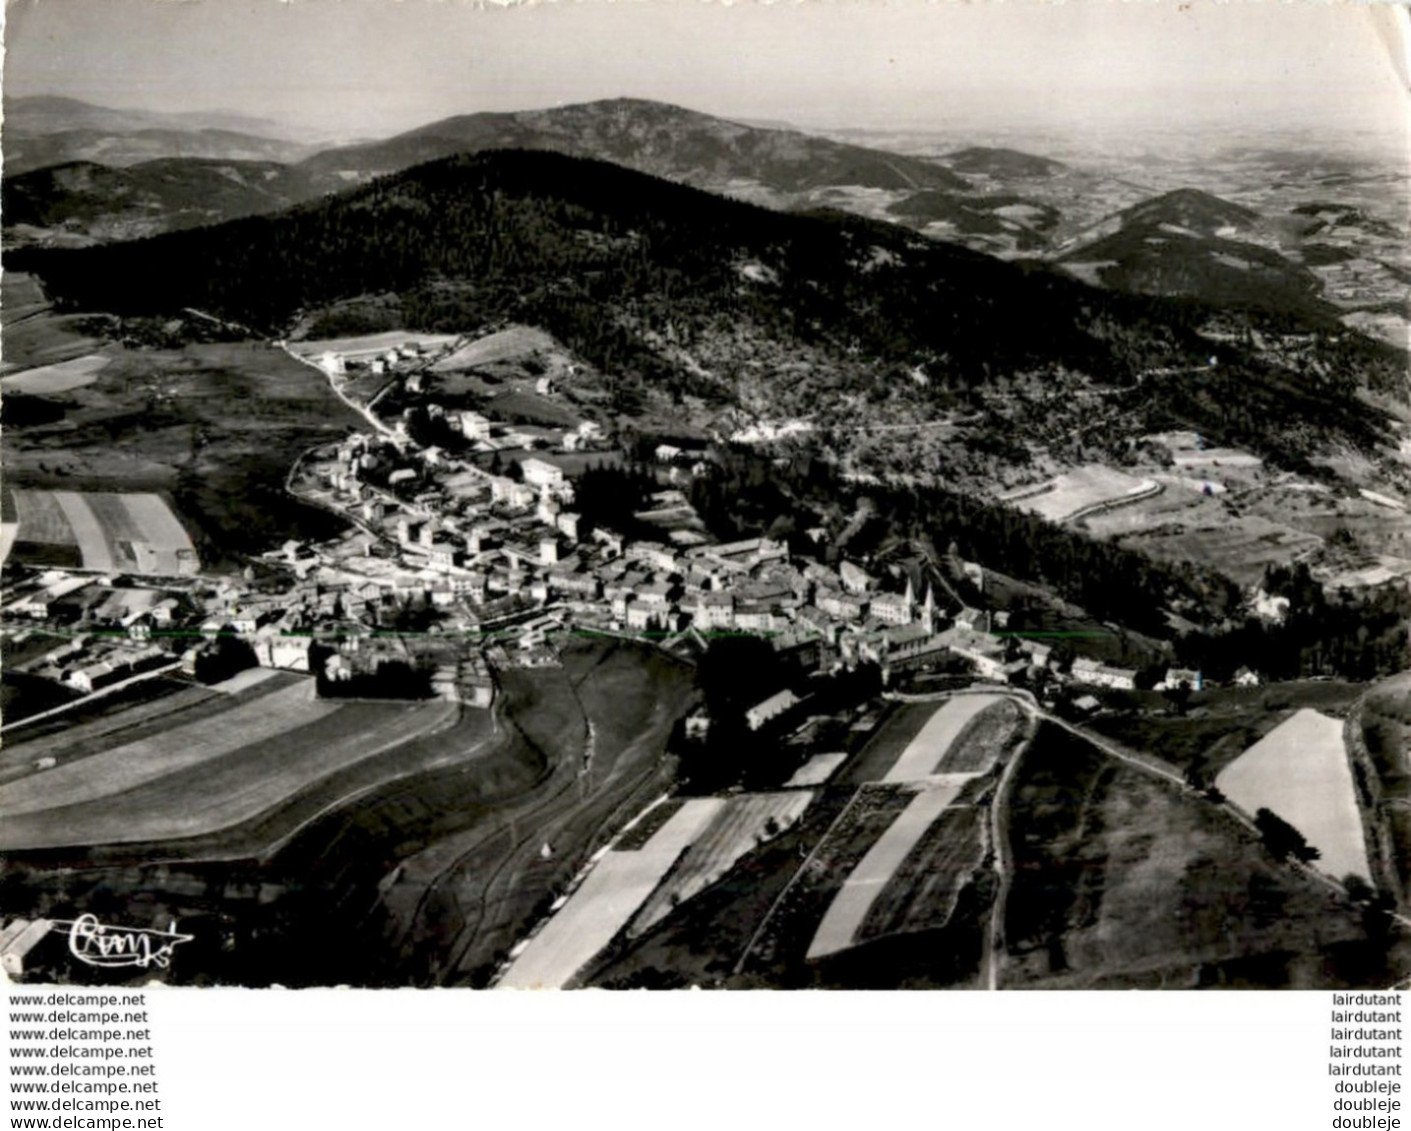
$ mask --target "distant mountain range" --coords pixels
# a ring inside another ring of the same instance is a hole
[[[310,146],[258,132],[266,128],[277,134],[279,127],[275,122],[224,112],[159,113],[137,110],[117,110],[50,95],[4,99],[4,156],[6,177],[55,164],[80,160],[120,167],[160,158],[179,157],[233,160],[297,161],[311,153]]]
[[[125,167],[113,167],[93,162],[67,162],[4,179],[2,212],[7,226],[70,230],[102,242],[132,239],[264,212],[276,211],[316,195],[318,191],[300,167],[277,163],[187,158],[167,158]]]

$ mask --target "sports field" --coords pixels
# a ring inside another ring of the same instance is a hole
[[[1357,803],[1353,779],[1343,741],[1341,721],[1305,707],[1261,739],[1216,776],[1216,785],[1230,800],[1250,813],[1266,807],[1295,827],[1322,854],[1315,866],[1337,878],[1351,873],[1370,880],[1361,815]]]
[[[713,798],[690,799],[641,849],[607,852],[561,909],[532,938],[498,984],[506,988],[560,988],[613,939],[652,892],[681,853],[704,832],[724,806],[724,800]]]

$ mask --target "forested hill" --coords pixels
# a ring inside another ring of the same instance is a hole
[[[603,163],[540,152],[502,151],[440,160],[277,215],[83,251],[35,251],[22,262],[42,276],[55,299],[69,306],[125,314],[163,313],[193,306],[277,334],[296,313],[362,294],[399,293],[418,325],[461,329],[501,315],[545,322],[558,332],[580,307],[584,322],[571,333],[575,347],[633,314],[658,323],[742,317],[777,335],[912,362],[947,353],[954,364],[1016,365],[1058,360],[1087,367],[1113,365],[1111,346],[1088,331],[1095,318],[1126,304],[1045,269],[1026,269],[841,213],[781,214]]]
[[[91,249],[16,251],[10,264],[40,274],[54,299],[65,307],[133,315],[170,313],[193,307],[278,336],[297,319],[357,296],[385,296],[402,325],[459,332],[505,317],[542,326],[615,378],[645,388],[691,393],[728,404],[748,379],[758,388],[788,369],[788,392],[806,405],[844,389],[891,395],[921,366],[933,379],[927,392],[910,391],[898,411],[915,411],[915,398],[983,382],[1003,372],[1083,373],[1100,382],[1127,385],[1144,367],[1203,364],[1212,348],[1191,329],[1209,313],[1189,304],[1098,291],[1048,268],[1010,263],[842,213],[781,214],[603,163],[543,152],[499,151],[437,161],[283,213]],[[1371,433],[1349,397],[1329,407],[1325,389],[1303,389],[1229,349],[1219,389],[1202,387],[1189,397],[1194,425],[1211,404],[1224,414],[1254,396],[1261,410],[1247,414],[1255,430],[1272,426],[1264,405],[1275,400],[1301,428],[1309,421],[1361,444]]]

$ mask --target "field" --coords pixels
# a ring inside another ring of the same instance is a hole
[[[831,902],[806,953],[808,959],[819,958],[847,948],[852,945],[876,898],[929,828],[961,792],[963,781],[929,784],[920,790],[858,863]]]
[[[1387,681],[1368,691],[1355,720],[1354,738],[1359,737],[1366,770],[1375,783],[1374,794],[1379,800],[1372,807],[1372,828],[1380,834],[1380,852],[1387,877],[1386,886],[1400,893],[1404,900],[1411,883],[1411,673]]]
[[[4,391],[40,395],[62,393],[92,384],[97,378],[97,374],[108,365],[109,358],[99,354],[92,354],[51,365],[38,367],[10,374],[0,378],[0,388]]]
[[[313,359],[326,352],[332,352],[345,355],[376,354],[411,343],[429,349],[443,347],[455,341],[456,335],[430,334],[401,330],[395,330],[378,333],[332,339],[289,342],[289,349],[303,358]]]
[[[55,807],[22,817],[6,817],[0,844],[27,849],[90,844],[165,841],[201,836],[240,824],[275,808],[308,786],[360,761],[372,758],[450,724],[456,718],[457,706],[443,701],[424,703],[351,703],[338,705],[328,716],[302,724],[291,718],[274,738],[243,733],[240,746],[214,754],[217,744],[208,745],[205,762],[177,768],[117,795],[79,804]]]
[[[76,546],[82,568],[168,576],[195,572],[197,565],[191,540],[160,495],[148,494],[77,493],[69,491],[12,490],[18,523],[13,545],[18,560],[32,560],[32,547]]]
[[[661,755],[672,727],[692,701],[691,669],[651,649],[601,641],[576,643],[563,653],[563,668],[501,672],[503,694],[495,711],[502,720],[499,746],[471,777],[415,780],[352,817],[355,827],[381,830],[376,835],[400,847],[378,878],[384,881],[375,918],[389,977],[404,985],[410,969],[423,983],[486,984],[512,947],[544,915],[591,856],[650,801],[670,790],[670,765]],[[596,730],[591,761],[584,765],[589,720]]]
[[[886,782],[896,783],[922,780],[943,770],[942,762],[960,761],[968,765],[972,760],[959,755],[953,759],[950,753],[952,745],[974,718],[987,708],[1001,702],[1000,697],[983,695],[961,695],[948,700],[937,709],[919,733],[911,741],[882,780]],[[959,768],[945,767],[946,772],[960,772]],[[985,765],[970,772],[979,772]]]
[[[963,888],[985,861],[987,841],[987,808],[978,805],[954,804],[932,822],[873,898],[867,912],[853,933],[855,944],[895,934],[942,929],[950,922]]]
[[[58,364],[92,352],[103,344],[88,328],[91,319],[83,315],[57,315],[33,275],[6,270],[0,285],[0,317],[4,330],[4,372]]]
[[[786,967],[803,961],[815,944],[823,922],[840,891],[867,855],[918,796],[914,789],[905,786],[877,784],[859,788],[801,865],[796,857],[786,865],[794,877],[779,904],[774,908],[750,956],[751,963],[760,967]]]
[[[493,371],[502,366],[510,366],[515,373],[520,372],[525,362],[538,363],[547,375],[558,376],[567,371],[571,362],[566,350],[549,333],[534,327],[514,325],[467,343],[432,366],[434,373],[448,373],[474,369],[487,369]]]
[[[115,492],[162,495],[189,535],[203,564],[218,569],[244,564],[241,554],[267,551],[289,538],[331,537],[343,527],[329,515],[299,503],[284,491],[285,476],[300,453],[318,443],[339,439],[361,419],[339,401],[319,372],[262,343],[191,345],[179,350],[108,347],[111,361],[96,383],[71,390],[52,403],[61,411],[55,420],[7,426],[0,438],[8,486],[87,493]],[[15,554],[26,550],[25,533],[20,532]],[[8,329],[5,356],[11,356]]]
[[[607,852],[568,901],[530,941],[498,984],[502,988],[559,988],[570,982],[575,974],[612,940],[651,893],[677,858],[705,831],[726,803],[718,798],[690,799],[641,849]]]
[[[846,752],[836,753],[814,755],[784,783],[785,788],[792,788],[823,785],[849,756]]]
[[[1300,831],[1322,854],[1315,866],[1338,878],[1352,873],[1370,880],[1363,828],[1340,721],[1310,709],[1301,709],[1248,749],[1216,777],[1216,785],[1231,801],[1253,815],[1258,808],[1269,808]]]
[[[1160,485],[1149,479],[1140,480],[1101,465],[1086,465],[1061,474],[1045,485],[1045,490],[1035,493],[1027,491],[1011,493],[1008,500],[1018,507],[1054,522],[1075,518],[1087,511],[1160,492]]]
[[[1080,738],[1043,723],[1017,774],[1009,808],[1009,842],[1015,870],[1003,920],[1001,988],[1196,987],[1210,985],[1320,988],[1367,984],[1378,962],[1354,910],[1334,892],[1273,858],[1254,833],[1223,809],[1105,757]]]
[[[814,797],[808,790],[783,793],[745,794],[727,799],[724,807],[684,853],[650,897],[632,923],[628,933],[634,936],[642,934],[677,907],[726,875],[741,857],[797,822]]]
[[[86,802],[121,793],[178,771],[210,761],[246,746],[276,738],[286,731],[321,719],[337,711],[338,704],[314,697],[312,680],[305,679],[272,688],[270,683],[260,685],[253,696],[211,718],[196,718],[182,725],[165,728],[140,740],[130,741],[0,787],[0,816],[6,824],[0,832],[0,842],[14,849],[14,818],[20,815]]]
[[[1334,681],[1304,681],[1249,688],[1218,688],[1192,694],[1183,713],[1174,715],[1161,693],[1130,693],[1106,696],[1105,702],[1117,709],[1089,720],[1084,726],[1133,750],[1148,752],[1181,769],[1194,770],[1204,778],[1212,778],[1300,707],[1313,707],[1323,711],[1346,711],[1360,695],[1361,686]]]

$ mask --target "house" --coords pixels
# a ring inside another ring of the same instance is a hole
[[[735,627],[741,631],[766,633],[775,630],[783,620],[774,611],[772,607],[766,604],[740,605],[735,611]]]
[[[788,688],[769,697],[747,710],[745,714],[745,721],[751,731],[756,731],[773,719],[778,717],[803,701]]]
[[[310,671],[309,654],[313,637],[305,636],[268,635],[257,640],[254,644],[256,659],[260,666],[306,672]]]
[[[663,463],[671,463],[682,454],[682,449],[676,446],[668,444],[659,444],[654,451],[654,456],[657,461]]]
[[[482,414],[472,411],[464,411],[459,414],[459,426],[463,436],[470,440],[481,440],[488,439],[491,433],[492,425],[490,420]]]
[[[563,470],[557,466],[542,460],[532,458],[523,460],[520,465],[524,483],[532,487],[560,488],[564,485],[565,479]]]
[[[866,602],[857,596],[830,590],[820,589],[813,600],[816,608],[832,617],[846,621],[860,620],[866,608]]]
[[[575,544],[580,540],[582,524],[582,518],[580,514],[569,511],[560,511],[555,517],[555,524],[557,528],[567,539],[570,543]]]
[[[628,628],[635,631],[651,631],[664,628],[667,609],[663,606],[652,606],[632,599],[626,606],[626,623]]]
[[[1086,658],[1078,658],[1073,661],[1071,673],[1074,681],[1078,683],[1100,686],[1123,690],[1132,690],[1135,686],[1136,671],[1132,669],[1124,669],[1111,667]]]
[[[669,605],[673,587],[667,581],[656,581],[637,588],[636,593],[637,599],[644,604],[657,609],[664,609]]]
[[[1234,682],[1237,687],[1252,687],[1261,685],[1261,677],[1254,671],[1246,666],[1241,666],[1234,674]]]
[[[950,651],[972,663],[981,677],[998,681],[1007,681],[1002,645],[986,636],[967,633],[952,640],[948,646]]]
[[[691,611],[696,625],[704,629],[729,629],[735,627],[735,600],[732,594],[724,592],[705,592],[698,597]]]
[[[1203,685],[1201,672],[1187,669],[1169,668],[1161,682],[1154,685],[1154,689],[1159,691],[1174,690],[1184,687],[1194,691],[1201,691]]]

